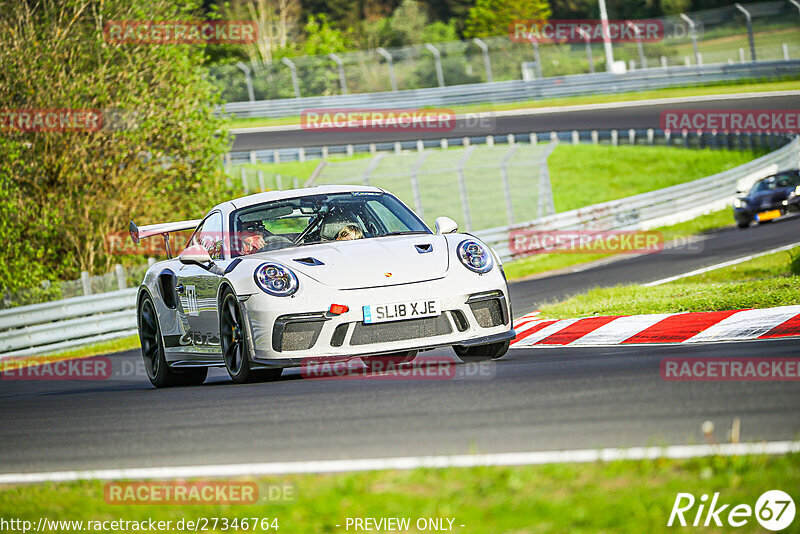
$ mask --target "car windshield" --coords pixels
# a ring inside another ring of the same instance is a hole
[[[756,183],[751,190],[749,194],[762,193],[785,187],[793,187],[800,184],[800,179],[795,173],[784,173],[768,177]]]
[[[348,240],[430,232],[423,222],[410,210],[394,196],[380,192],[350,192],[307,196],[264,203],[240,209],[231,214],[231,248],[233,257],[259,252],[340,240]]]

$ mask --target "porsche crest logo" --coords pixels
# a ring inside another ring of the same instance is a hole
[[[392,273],[390,272],[386,272],[385,271],[384,276],[388,278],[392,276]]]

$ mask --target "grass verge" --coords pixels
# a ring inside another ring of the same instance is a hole
[[[739,83],[717,83],[697,87],[671,88],[637,92],[555,98],[500,104],[491,103],[455,106],[449,107],[457,114],[551,107],[634,101],[653,99],[722,94],[792,90],[797,90],[797,78],[792,78],[787,80],[773,81],[743,80]],[[225,122],[223,127],[228,129],[293,125],[300,124],[300,117],[265,118],[256,116],[255,118],[232,118]]]
[[[713,311],[793,305],[800,303],[800,260],[800,246],[792,250],[760,257],[743,263],[649,288],[636,284],[593,289],[560,302],[548,304],[541,307],[541,316],[552,318],[567,318],[600,315],[619,315]]]
[[[33,355],[29,357],[16,357],[11,360],[0,360],[0,369],[5,370],[13,370],[28,365],[32,362],[40,363],[91,357],[93,356],[104,355],[138,349],[141,347],[138,335],[134,335],[127,337],[100,342],[76,348],[58,352]]]
[[[278,518],[279,532],[306,533],[345,532],[347,518],[384,517],[411,518],[411,533],[418,518],[453,518],[453,531],[474,533],[529,532],[674,532],[675,527],[666,526],[679,491],[696,495],[720,493],[718,505],[730,504],[721,520],[736,503],[754,507],[759,496],[767,490],[782,489],[797,498],[796,490],[800,465],[800,454],[779,456],[710,457],[681,460],[666,459],[509,467],[453,468],[436,470],[382,471],[326,475],[310,474],[256,479],[261,489],[268,485],[293,485],[295,500],[282,504],[175,506],[111,505],[104,501],[104,481],[93,481],[15,486],[0,488],[0,512],[4,518],[15,517],[37,524],[40,516],[53,520],[159,520],[176,522],[201,518]],[[757,519],[752,516],[739,532],[761,532]],[[685,517],[691,525],[697,510],[697,505]]]

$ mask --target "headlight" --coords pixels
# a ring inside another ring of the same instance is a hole
[[[800,196],[800,185],[798,185],[794,191],[795,196]]]
[[[299,284],[296,275],[289,269],[281,265],[273,263],[266,263],[259,266],[254,273],[254,277],[257,285],[266,293],[276,296],[289,296],[297,291]]]
[[[493,268],[494,260],[491,252],[487,247],[476,241],[468,239],[463,241],[458,245],[457,250],[459,258],[464,265],[469,269],[478,273],[484,273],[488,272]]]
[[[733,206],[736,208],[741,208],[745,207],[746,204],[745,203],[742,199],[738,198],[735,198],[733,202]]]

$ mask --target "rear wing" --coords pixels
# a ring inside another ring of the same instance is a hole
[[[130,221],[129,230],[131,238],[134,244],[138,244],[141,239],[158,235],[163,236],[168,255],[171,259],[171,253],[169,243],[169,234],[173,232],[190,230],[194,230],[202,221],[202,219],[191,220],[156,224],[139,227],[132,221]]]

